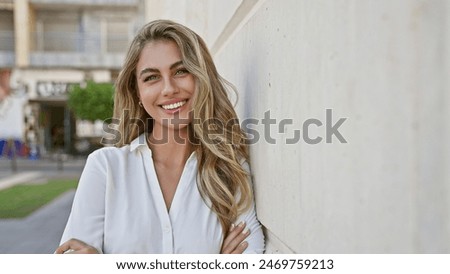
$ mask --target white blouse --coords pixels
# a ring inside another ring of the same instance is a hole
[[[80,179],[69,219],[62,237],[61,243],[73,238],[81,240],[105,253],[220,253],[223,237],[222,227],[217,216],[204,202],[197,187],[197,159],[194,152],[187,160],[168,213],[156,175],[151,152],[145,140],[145,136],[141,135],[130,144],[120,148],[109,147],[100,149],[90,154]],[[246,241],[250,244],[244,253],[262,253],[264,249],[264,238],[260,224],[257,219],[253,202],[249,211],[239,216],[237,222],[244,221],[251,232]]]

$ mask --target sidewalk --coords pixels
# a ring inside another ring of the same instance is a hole
[[[73,190],[63,194],[48,204],[23,219],[0,219],[0,254],[29,254],[52,253],[58,245],[66,223],[70,210],[75,192]],[[11,161],[2,157],[0,160],[0,190],[16,184],[25,183],[43,183],[50,179],[78,179],[81,173],[85,163],[85,159],[81,158],[72,158],[63,163],[63,168],[55,161],[50,159],[44,160],[33,160],[17,159],[17,172],[11,171]]]
[[[0,219],[0,254],[51,254],[58,246],[66,223],[69,215],[75,191],[73,190],[63,194],[50,203],[36,211],[26,218],[20,219]]]
[[[36,160],[22,159],[20,158],[16,160],[17,171],[13,172],[12,167],[12,161],[3,157],[0,160],[0,180],[8,177],[13,175],[25,172],[38,171],[43,172],[52,178],[59,176],[63,178],[66,177],[68,178],[72,176],[79,176],[85,163],[86,159],[79,157],[75,158],[73,157],[68,159],[61,163],[60,163],[54,159],[42,159]]]

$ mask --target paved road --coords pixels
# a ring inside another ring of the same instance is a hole
[[[24,219],[0,219],[0,254],[52,254],[59,244],[64,228],[68,218],[75,191],[73,190],[63,194],[49,204],[46,205]]]
[[[0,254],[46,254],[53,253],[55,249],[59,244],[70,210],[74,195],[73,190],[63,194],[53,201],[25,218],[21,219],[0,219]],[[0,157],[0,189],[8,187],[12,185],[26,182],[29,183],[41,183],[50,179],[65,178],[78,179],[80,175],[86,159],[79,158],[75,159],[69,159],[63,164],[63,168],[55,161],[51,159],[43,160],[25,160],[21,159],[17,161],[17,172],[11,171],[11,161]]]

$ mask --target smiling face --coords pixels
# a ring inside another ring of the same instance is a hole
[[[147,43],[142,50],[136,68],[136,77],[140,100],[147,113],[154,119],[154,130],[158,130],[163,127],[174,129],[185,129],[190,121],[191,102],[194,96],[196,85],[194,76],[186,70],[183,64],[180,50],[175,42],[170,40],[160,40]]]

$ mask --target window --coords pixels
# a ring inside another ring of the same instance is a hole
[[[128,22],[124,21],[106,21],[106,51],[112,53],[121,53],[126,52],[128,45]]]
[[[47,11],[39,14],[36,27],[36,36],[37,50],[40,51],[65,52],[70,52],[77,51],[79,47],[79,43],[81,42],[79,31],[79,23],[77,14],[61,12],[51,12]]]
[[[0,10],[0,51],[14,51],[15,44],[14,37],[14,24],[13,13],[12,11],[4,10]]]

